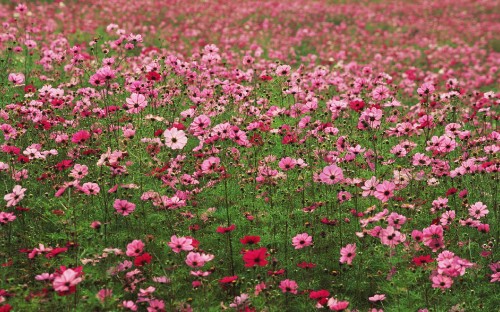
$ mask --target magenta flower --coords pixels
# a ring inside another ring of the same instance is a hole
[[[169,248],[170,246],[174,252],[177,253],[181,252],[182,250],[187,251],[193,250],[194,249],[193,244],[192,246],[193,241],[191,238],[183,237],[177,237],[176,235],[172,235],[174,236],[171,236],[171,240],[168,244]]]
[[[72,290],[76,285],[82,281],[82,278],[80,277],[81,273],[68,268],[61,274],[54,278],[53,282],[52,283],[54,290],[58,292],[65,292],[72,291]]]
[[[374,197],[382,201],[383,202],[387,202],[390,198],[394,196],[393,190],[394,191],[396,187],[394,183],[392,182],[387,181],[383,181],[382,183],[377,185],[374,193]]]
[[[301,249],[305,247],[310,246],[312,243],[313,238],[306,233],[302,233],[295,236],[292,240],[292,244],[295,248],[296,249]]]
[[[82,144],[87,141],[90,137],[91,136],[89,132],[85,130],[81,130],[81,131],[76,132],[72,137],[71,141],[76,144]]]
[[[130,214],[135,210],[136,206],[136,205],[126,200],[116,199],[114,202],[113,206],[116,211],[120,214],[124,216],[126,216]]]
[[[446,289],[450,288],[453,283],[453,279],[450,277],[445,275],[437,274],[431,278],[432,282],[432,287],[435,288]]]
[[[351,265],[354,258],[355,258],[356,254],[356,244],[349,244],[342,248],[341,247],[340,256],[341,254],[340,263],[346,263],[349,265]]]
[[[12,213],[8,212],[4,212],[0,211],[0,225],[6,224],[15,220],[16,218],[16,216]]]
[[[326,184],[330,185],[335,184],[341,182],[344,178],[342,169],[335,165],[330,165],[326,167],[325,167],[320,175],[319,174],[320,181]]]
[[[189,253],[186,257],[185,261],[187,265],[193,268],[200,267],[204,267],[205,263],[211,261],[214,257],[213,255],[195,252],[189,252]]]
[[[132,242],[127,245],[127,248],[126,255],[130,257],[134,257],[138,256],[143,253],[144,243],[140,240],[133,240]]]
[[[281,280],[279,288],[281,289],[283,293],[285,293],[289,292],[293,294],[297,294],[298,285],[294,280],[286,279],[282,281]]]

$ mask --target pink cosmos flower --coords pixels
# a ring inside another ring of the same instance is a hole
[[[7,194],[4,196],[4,200],[7,201],[7,207],[11,207],[16,205],[24,198],[26,189],[19,185],[15,185],[12,191],[12,193]]]
[[[204,263],[211,261],[214,257],[213,255],[201,253],[194,252],[190,252],[187,256],[185,261],[187,265],[194,268],[198,267],[202,267],[206,264]]]
[[[293,169],[297,164],[296,160],[289,157],[284,157],[286,158],[282,158],[279,163],[279,167],[284,171],[287,171]]]
[[[376,177],[374,176],[373,175],[370,179],[365,181],[364,186],[361,187],[362,191],[363,189],[362,196],[365,197],[366,197],[374,194],[376,187],[379,183]]]
[[[402,225],[406,223],[407,218],[403,215],[401,215],[395,212],[392,212],[387,218],[387,220],[388,224],[392,226],[396,229],[400,229]]]
[[[174,236],[171,236],[171,240],[168,244],[169,248],[170,246],[174,252],[177,253],[181,252],[182,250],[187,251],[193,250],[194,249],[193,244],[192,246],[193,241],[191,238],[183,237],[177,237],[176,235],[172,235]]]
[[[88,168],[86,165],[76,164],[72,170],[69,175],[75,179],[80,180],[84,178],[88,173]]]
[[[10,73],[8,76],[8,80],[15,84],[16,85],[21,85],[24,83],[25,79],[25,77],[23,73]]]
[[[279,288],[281,289],[283,293],[285,293],[289,292],[293,294],[297,294],[298,285],[294,280],[286,279],[282,281],[281,280]]]
[[[16,217],[13,213],[0,211],[0,225],[6,224],[15,220],[16,218]]]
[[[342,169],[335,165],[330,165],[326,167],[325,167],[320,175],[319,174],[320,181],[326,184],[330,185],[335,184],[341,182],[344,178]]]
[[[349,265],[351,265],[354,258],[355,258],[356,254],[356,244],[349,244],[342,248],[341,247],[340,253],[341,257],[340,259],[340,263],[346,263]]]
[[[328,300],[327,305],[328,306],[330,310],[337,311],[342,311],[346,309],[348,307],[349,303],[350,302],[344,301],[339,301],[333,297]]]
[[[434,92],[435,90],[435,88],[433,84],[429,82],[425,82],[417,89],[417,93],[421,96],[428,96]]]
[[[90,137],[91,136],[89,132],[85,130],[81,130],[81,131],[76,132],[72,137],[71,141],[76,144],[82,144],[87,141]]]
[[[127,245],[127,248],[126,255],[130,257],[134,257],[138,256],[143,253],[144,243],[140,240],[133,240],[132,242]]]
[[[380,302],[384,300],[385,300],[386,297],[385,294],[377,294],[373,295],[375,296],[369,297],[369,301],[374,302]]]
[[[54,278],[53,282],[52,284],[55,291],[60,292],[66,292],[71,290],[72,289],[70,288],[75,286],[82,281],[82,278],[80,277],[81,273],[68,268],[61,274]]]
[[[136,114],[143,110],[147,105],[146,97],[142,94],[134,93],[132,93],[130,97],[126,99],[127,107],[127,112],[132,114]]]
[[[429,227],[423,229],[423,236],[422,240],[424,244],[428,247],[432,249],[433,252],[435,252],[439,249],[444,247],[443,236],[443,227],[440,225],[434,225],[434,224]]]
[[[130,214],[135,210],[136,206],[136,205],[126,200],[116,199],[114,202],[113,206],[116,211],[120,214],[124,216],[128,216]]]
[[[394,183],[392,182],[387,181],[383,181],[382,183],[377,185],[374,194],[375,197],[383,202],[387,202],[390,198],[394,196],[393,192],[396,187]]]
[[[390,91],[386,86],[380,85],[382,86],[377,86],[371,93],[372,98],[377,101],[380,101],[385,99],[389,97],[390,93]]]
[[[102,304],[103,303],[105,302],[107,298],[112,297],[113,292],[112,289],[101,289],[96,295],[96,296]]]
[[[211,156],[212,157],[210,157],[202,162],[201,169],[203,174],[209,174],[214,172],[214,170],[218,168],[220,164],[220,158]]]
[[[432,287],[435,288],[446,289],[450,288],[453,283],[453,279],[450,277],[445,275],[437,274],[431,278],[432,282]]]
[[[481,218],[487,215],[489,212],[486,205],[485,205],[481,202],[477,202],[471,206],[468,210],[469,211],[469,215],[474,218],[479,220]]]
[[[302,233],[295,236],[292,240],[292,244],[295,248],[296,249],[300,249],[311,245],[312,243],[313,238],[306,233]]]
[[[405,241],[406,240],[406,236],[398,231],[393,227],[389,225],[386,229],[382,229],[380,232],[379,236],[381,240],[382,244],[390,246],[391,248]]]
[[[123,301],[121,305],[122,305],[123,308],[133,311],[137,311],[138,307],[133,301],[129,300],[127,301]]]
[[[165,137],[165,145],[170,148],[174,150],[177,149],[182,149],[187,143],[187,138],[184,131],[182,130],[178,130],[177,128],[173,127],[173,128],[165,130],[163,134]]]
[[[80,189],[85,195],[96,195],[100,192],[100,188],[98,184],[90,182],[87,182],[83,184]]]
[[[276,68],[275,72],[277,76],[285,76],[289,75],[291,68],[289,65],[280,65]]]

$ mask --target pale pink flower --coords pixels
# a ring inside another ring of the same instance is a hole
[[[62,274],[54,278],[53,282],[52,284],[55,291],[60,292],[64,292],[69,291],[71,287],[75,286],[82,281],[82,277],[79,277],[81,273],[75,271],[71,269],[66,269]]]
[[[351,265],[354,258],[355,258],[356,254],[356,244],[349,244],[344,247],[341,248],[340,253],[341,257],[340,259],[340,263],[346,263],[349,265]]]
[[[485,205],[481,202],[477,202],[474,204],[468,209],[469,213],[470,216],[476,219],[479,219],[487,215],[489,212],[486,205]]]
[[[193,241],[191,238],[183,237],[177,237],[176,235],[172,235],[174,236],[171,236],[171,240],[168,244],[169,248],[170,246],[174,252],[177,253],[181,252],[182,250],[187,251],[193,250],[194,249],[193,244],[192,246]]]
[[[177,128],[173,127],[173,128],[165,130],[163,134],[165,138],[165,145],[170,148],[174,150],[178,149],[182,149],[186,145],[188,140],[183,130],[178,130]]]
[[[127,112],[129,113],[136,114],[143,110],[147,105],[146,97],[142,94],[134,93],[132,93],[130,97],[126,99],[127,107]]]
[[[4,200],[7,201],[7,207],[11,207],[16,205],[24,198],[26,189],[21,187],[23,186],[17,185],[13,188],[12,193],[7,194],[4,196]]]

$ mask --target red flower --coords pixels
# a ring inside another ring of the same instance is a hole
[[[285,270],[283,269],[278,269],[280,270],[273,271],[269,271],[266,273],[270,276],[277,276],[285,274]]]
[[[271,81],[273,78],[271,76],[267,75],[263,75],[259,77],[261,78],[260,79],[264,81]]]
[[[218,283],[225,284],[229,284],[238,279],[238,276],[234,275],[236,276],[228,276],[224,277],[218,281],[220,282]]]
[[[134,261],[134,265],[138,267],[142,266],[151,262],[152,256],[148,253],[143,253],[143,254],[136,257],[135,257]]]
[[[299,268],[308,269],[316,267],[316,264],[312,263],[304,262],[300,262],[302,263],[298,263],[297,265]]]
[[[458,191],[457,190],[456,188],[451,188],[447,190],[446,195],[447,196],[449,196],[454,194]]]
[[[250,244],[258,244],[260,241],[260,236],[246,236],[242,238],[241,237],[240,242],[245,245]]]
[[[152,72],[149,72],[146,76],[147,79],[151,81],[160,81],[162,77],[161,76],[161,75],[154,71],[150,71]]]
[[[266,248],[263,247],[255,250],[249,250],[243,255],[243,259],[245,263],[245,267],[253,267],[257,265],[260,266],[266,266],[269,262],[265,259],[270,256],[269,255]]]
[[[34,93],[36,92],[36,88],[32,85],[26,85],[24,88],[24,92],[27,93]]]
[[[71,167],[73,164],[72,160],[62,160],[62,161],[55,165],[55,167],[58,171],[62,171]]]
[[[355,111],[358,112],[362,111],[365,106],[365,105],[364,101],[360,100],[354,100],[349,103],[349,107]]]
[[[228,227],[221,227],[219,226],[216,231],[217,233],[221,233],[224,234],[235,230],[236,226],[233,224]]]
[[[54,257],[59,254],[67,251],[69,249],[65,247],[58,247],[53,249],[48,253],[46,254],[46,258],[49,259]]]
[[[159,129],[154,132],[154,136],[157,137],[161,136],[165,130],[166,129]]]
[[[425,264],[434,262],[434,258],[433,260],[430,255],[423,255],[425,256],[414,257],[412,261],[415,265],[419,266],[423,266]]]
[[[0,312],[7,312],[11,311],[12,308],[13,307],[8,304],[4,305],[0,307]]]
[[[329,291],[325,290],[321,289],[323,290],[313,291],[311,291],[309,295],[309,298],[317,301],[319,304],[324,305],[326,304],[330,295]]]

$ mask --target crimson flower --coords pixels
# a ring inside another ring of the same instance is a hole
[[[232,231],[235,230],[236,226],[233,224],[228,227],[223,227],[219,226],[216,231],[217,233],[221,233],[224,234]]]
[[[434,258],[433,260],[430,255],[426,255],[422,256],[414,257],[412,261],[414,264],[418,266],[422,266],[428,263],[430,263],[434,262]]]
[[[219,282],[219,283],[224,284],[229,284],[238,279],[238,276],[234,275],[236,276],[226,276],[220,279]]]
[[[260,241],[260,236],[244,236],[244,237],[240,239],[240,242],[245,245],[250,244],[248,245],[254,244],[258,244]]]
[[[263,247],[255,250],[249,250],[243,255],[243,259],[245,263],[245,267],[253,267],[257,265],[260,266],[266,266],[269,262],[265,259],[270,256],[269,255],[266,248]]]
[[[151,262],[152,256],[148,253],[147,252],[135,257],[134,261],[134,265],[138,267],[142,266]]]

